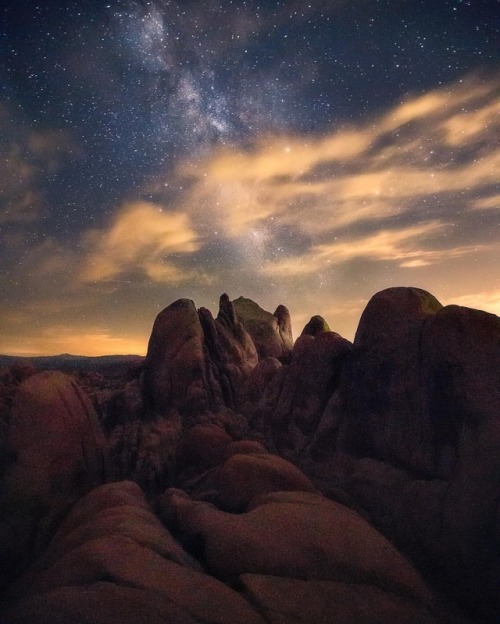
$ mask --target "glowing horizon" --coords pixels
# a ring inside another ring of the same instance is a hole
[[[383,14],[362,1],[321,6],[294,1],[294,13],[264,6],[255,13],[253,0],[238,9],[215,2],[204,12],[197,1],[182,11],[159,0],[145,5],[125,1],[125,9],[83,7],[79,14],[69,10],[68,24],[85,23],[83,34],[73,41],[67,22],[58,21],[53,7],[37,7],[24,36],[38,37],[45,54],[35,59],[29,45],[21,49],[15,37],[9,42],[15,53],[4,62],[9,88],[0,99],[0,120],[5,158],[0,168],[0,221],[1,353],[94,355],[144,353],[156,313],[182,296],[217,314],[219,295],[246,296],[271,312],[281,303],[291,311],[295,338],[312,315],[321,314],[332,329],[352,341],[362,311],[373,294],[390,286],[415,286],[431,292],[441,303],[464,305],[500,315],[500,191],[500,80],[497,50],[486,36],[490,23],[465,4],[456,11],[429,2],[429,19],[417,21],[410,6]],[[44,27],[43,12],[52,15],[60,43],[55,51]],[[88,44],[101,28],[109,35],[100,49]],[[447,41],[442,40],[437,24],[449,19]],[[375,61],[369,47],[379,50],[387,65]],[[32,66],[31,80],[20,70]],[[353,38],[368,48],[351,47]],[[371,27],[380,22],[386,30]]]

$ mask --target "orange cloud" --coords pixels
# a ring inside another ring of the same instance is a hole
[[[494,96],[496,87],[493,81],[481,82],[470,76],[465,79],[461,79],[454,84],[438,89],[420,96],[410,97],[383,116],[380,125],[383,132],[397,129],[408,123],[422,121],[427,122],[431,119],[438,119],[449,118],[454,112],[459,110],[462,112],[467,109],[470,104],[474,105],[483,98]]]
[[[491,313],[500,316],[500,289],[494,289],[490,290],[464,294],[458,294],[451,297],[447,297],[444,303],[447,304],[452,304],[483,310]]]
[[[428,117],[430,115],[434,115],[440,111],[449,104],[450,98],[446,93],[440,92],[432,92],[422,96],[408,100],[396,107],[382,119],[382,126],[384,130],[391,130],[412,121]]]
[[[482,138],[487,132],[491,135],[496,134],[499,139],[500,125],[500,99],[478,110],[461,112],[446,120],[443,124],[446,134],[446,139],[447,143],[453,146],[457,146]]]
[[[160,206],[145,202],[135,202],[124,205],[108,229],[103,231],[94,230],[87,233],[85,237],[85,244],[89,251],[81,275],[82,281],[89,282],[114,279],[130,271],[141,271],[153,281],[177,283],[187,278],[188,274],[179,268],[170,259],[173,255],[190,253],[199,249],[196,232],[192,229],[188,215],[180,212],[163,212]]]
[[[248,180],[254,183],[272,180],[280,176],[296,176],[301,175],[322,163],[334,161],[341,162],[359,157],[369,146],[373,134],[364,130],[353,129],[339,131],[328,136],[311,140],[295,136],[270,136],[259,140],[255,148],[248,152],[236,152],[232,149],[221,150],[208,160],[202,163],[204,177],[219,184],[236,179],[241,180]],[[183,172],[198,174],[198,165],[193,166],[184,166]]]
[[[476,210],[500,210],[500,194],[495,195],[479,199],[474,201],[471,207]]]
[[[480,84],[471,79],[416,97],[410,98],[370,123],[336,131],[325,137],[269,136],[257,142],[253,149],[246,151],[230,148],[220,150],[197,162],[181,165],[177,173],[180,179],[189,177],[190,187],[176,208],[191,215],[194,226],[208,232],[212,229],[234,239],[245,237],[253,229],[266,226],[273,219],[285,226],[291,226],[309,235],[323,234],[348,225],[400,215],[415,210],[415,198],[435,197],[453,193],[477,191],[497,182],[500,158],[496,137],[491,131],[498,104],[495,94],[495,81]],[[479,136],[483,138],[484,144],[476,157],[458,161],[450,150]]]
[[[402,267],[410,268],[430,264],[446,257],[461,255],[470,252],[471,248],[458,248],[453,250],[429,251],[422,247],[422,239],[431,234],[443,228],[444,224],[435,221],[398,230],[381,230],[364,237],[351,238],[313,246],[309,252],[300,256],[287,258],[281,261],[267,264],[262,270],[264,274],[282,277],[291,277],[313,273],[329,267],[360,258],[378,261],[384,261],[397,262]]]

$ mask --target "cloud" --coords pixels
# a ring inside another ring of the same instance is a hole
[[[496,194],[491,196],[486,197],[473,201],[472,208],[476,210],[500,210],[500,194]]]
[[[466,294],[458,294],[448,298],[443,302],[446,304],[453,304],[471,308],[483,310],[491,313],[500,316],[500,289],[491,289],[491,290],[475,292]]]
[[[197,226],[205,231],[216,230],[233,239],[245,236],[250,230],[268,225],[272,219],[312,236],[346,227],[408,214],[415,220],[430,220],[415,207],[420,204],[423,213],[455,194],[464,211],[474,207],[461,197],[482,191],[489,185],[497,183],[500,164],[500,153],[493,128],[493,120],[498,108],[495,79],[485,83],[468,79],[421,96],[409,98],[378,118],[356,126],[334,130],[327,137],[268,136],[257,141],[251,149],[243,150],[235,147],[216,150],[206,158],[180,165],[173,180],[174,187],[182,179],[190,182],[179,208],[190,214]]]
[[[449,145],[458,146],[468,143],[477,138],[482,138],[485,132],[498,135],[500,128],[500,99],[478,110],[461,112],[446,120],[443,124],[446,134],[446,140]]]
[[[130,272],[140,272],[152,281],[171,283],[177,283],[188,278],[190,274],[179,267],[174,260],[174,256],[196,252],[199,248],[197,236],[190,224],[189,216],[180,212],[164,212],[160,206],[146,202],[137,201],[124,205],[117,214],[109,227],[103,231],[93,230],[86,233],[84,237],[84,244],[89,251],[81,273],[81,279],[85,282],[96,282],[116,279]]]
[[[475,104],[483,98],[493,97],[495,90],[494,81],[482,81],[473,76],[458,80],[454,84],[417,96],[409,96],[402,102],[382,117],[379,127],[384,132],[393,130],[411,122],[426,121],[430,119],[444,119],[446,124],[457,118],[457,114],[465,115],[469,118],[473,117],[476,110]],[[490,107],[486,105],[485,110]]]
[[[422,96],[408,100],[397,106],[387,115],[382,119],[382,127],[384,131],[394,129],[412,121],[428,117],[437,113],[449,104],[449,97],[443,92],[432,92]]]
[[[228,145],[183,161],[169,177],[161,176],[142,192],[149,201],[132,199],[124,203],[105,227],[85,232],[73,248],[52,238],[28,249],[22,232],[12,232],[8,252],[21,258],[22,269],[10,279],[19,281],[19,296],[28,291],[39,307],[50,298],[54,308],[47,308],[42,323],[52,322],[66,304],[80,321],[85,317],[95,329],[83,331],[94,354],[103,343],[100,353],[140,351],[139,347],[111,341],[112,332],[102,306],[119,299],[124,311],[139,307],[134,298],[160,302],[166,296],[206,297],[209,306],[215,288],[252,296],[274,310],[277,296],[293,310],[301,322],[314,313],[322,313],[336,331],[353,333],[360,312],[373,292],[394,284],[410,283],[434,292],[440,300],[498,312],[497,265],[500,249],[493,235],[495,212],[500,206],[497,186],[499,164],[497,78],[482,81],[470,78],[427,93],[409,96],[381,114],[354,125],[332,128],[328,135],[262,135],[251,145]],[[12,134],[9,171],[0,172],[13,199],[7,217],[25,223],[38,218],[44,198],[37,192],[38,158],[49,167],[58,160],[57,136],[24,135],[21,142]],[[63,331],[59,323],[60,341],[54,328],[42,346],[42,337],[24,340],[20,348],[74,351],[77,332]],[[31,146],[30,159],[26,160],[21,144]],[[482,289],[476,294],[477,272],[481,273]],[[16,187],[8,186],[10,177],[23,181]],[[458,278],[462,284],[458,291],[450,291]]]
[[[273,216],[280,215],[287,218],[293,208],[293,204],[298,198],[307,197],[313,201],[316,197],[324,197],[328,192],[328,183],[314,184],[303,179],[310,171],[324,163],[342,163],[359,157],[371,143],[371,134],[353,130],[340,132],[310,143],[300,137],[269,137],[259,140],[252,151],[245,152],[234,149],[219,150],[209,158],[194,163],[188,162],[182,165],[178,171],[179,178],[187,178],[191,183],[190,190],[182,204],[182,209],[190,212],[196,221],[208,222],[231,237],[236,238],[247,230]]]
[[[416,268],[429,265],[443,260],[461,256],[478,251],[478,246],[466,246],[436,250],[429,250],[425,248],[425,238],[445,228],[446,224],[438,222],[430,222],[397,230],[381,230],[363,237],[352,237],[313,246],[308,253],[295,257],[290,257],[280,261],[267,264],[262,270],[264,274],[282,277],[294,277],[315,272],[357,259],[392,262],[396,263],[402,268]]]
[[[392,279],[422,279],[424,275],[433,284],[428,268],[456,262],[461,258],[485,257],[495,252],[494,245],[479,236],[472,241],[469,214],[476,210],[491,210],[498,207],[498,197],[491,195],[491,186],[497,184],[500,167],[500,152],[496,138],[494,117],[497,111],[498,77],[486,80],[470,77],[422,95],[410,96],[381,115],[356,125],[334,129],[327,136],[267,135],[245,150],[234,146],[216,150],[207,157],[181,164],[169,187],[183,186],[184,194],[177,200],[176,209],[190,215],[194,227],[206,242],[221,236],[234,245],[245,260],[243,270],[254,275],[256,279],[293,280],[321,273],[328,276],[354,262],[391,267]],[[152,191],[160,194],[164,180],[160,180]]]
[[[0,129],[2,156],[0,160],[0,224],[30,225],[48,214],[48,207],[45,202],[43,189],[49,175],[53,174],[71,158],[79,157],[80,152],[70,134],[66,131],[58,130],[34,131],[13,112],[10,107],[0,101]]]

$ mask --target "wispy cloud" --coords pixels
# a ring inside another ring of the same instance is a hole
[[[461,256],[477,251],[477,246],[466,246],[436,250],[426,250],[421,241],[426,237],[446,227],[444,223],[430,222],[425,224],[413,226],[398,230],[381,230],[367,236],[337,240],[327,243],[313,246],[309,252],[298,257],[292,257],[266,265],[261,271],[265,274],[283,277],[295,277],[299,274],[306,274],[321,271],[327,268],[357,259],[394,262],[402,268],[413,268],[425,266],[447,259]]]
[[[425,94],[410,95],[391,109],[358,124],[332,129],[327,136],[271,134],[256,140],[251,147],[227,146],[183,162],[168,176],[161,176],[144,191],[145,200],[131,199],[120,205],[107,225],[84,232],[73,247],[53,237],[29,246],[23,233],[46,209],[37,182],[40,172],[59,166],[61,152],[71,150],[71,140],[61,135],[16,135],[15,128],[9,131],[8,160],[0,171],[1,200],[0,223],[16,223],[15,231],[3,236],[3,250],[20,260],[2,279],[16,284],[20,305],[28,292],[34,303],[17,308],[32,320],[35,307],[47,320],[73,313],[79,320],[81,332],[61,323],[46,328],[46,333],[29,335],[10,343],[9,351],[27,349],[33,352],[77,351],[85,334],[89,353],[143,351],[148,324],[129,340],[117,343],[108,327],[110,292],[123,303],[124,313],[139,303],[126,300],[130,287],[156,305],[172,296],[206,296],[208,302],[225,289],[256,298],[262,304],[259,293],[272,299],[269,309],[283,301],[295,312],[296,334],[313,313],[322,313],[334,329],[352,335],[368,296],[385,286],[409,283],[434,291],[443,303],[457,303],[499,314],[498,269],[500,246],[494,232],[500,201],[497,184],[500,167],[498,78],[482,81],[470,78]],[[7,331],[19,337],[19,323],[0,309]],[[478,271],[481,275],[481,288],[476,288]],[[95,329],[82,329],[87,323]]]
[[[176,283],[189,277],[189,273],[179,267],[174,258],[179,255],[191,253],[199,249],[197,236],[190,224],[189,216],[180,212],[164,212],[160,206],[145,202],[135,202],[123,206],[107,229],[88,231],[83,239],[88,252],[81,274],[83,282],[95,282],[115,279],[130,272],[141,273],[151,280],[161,282]]]
[[[454,146],[459,146],[484,138],[485,132],[497,137],[500,130],[500,98],[498,100],[484,106],[477,110],[461,112],[451,117],[444,122],[443,126],[446,132],[446,140],[449,145]]]
[[[500,316],[500,289],[493,289],[485,291],[473,292],[469,294],[457,294],[451,297],[445,298],[447,299],[443,302],[447,304],[452,304],[483,310]]]
[[[358,257],[396,261],[402,268],[416,268],[477,251],[477,246],[457,245],[442,235],[440,250],[426,244],[426,236],[451,223],[460,230],[461,216],[474,209],[494,209],[497,205],[490,188],[497,183],[500,166],[498,119],[497,80],[482,81],[470,77],[447,87],[407,99],[370,122],[335,130],[325,137],[271,136],[261,139],[250,149],[243,151],[235,147],[216,151],[206,158],[179,166],[173,186],[187,181],[187,189],[176,208],[191,216],[193,225],[208,240],[214,231],[246,246],[258,233],[270,251],[279,245],[278,236],[284,229],[309,239],[310,243],[280,254],[269,253],[270,259],[262,271],[267,274],[289,274],[310,271],[328,261],[336,263]],[[152,190],[159,192],[163,181]],[[482,200],[477,200],[478,193],[486,195]]]
[[[493,194],[495,195],[488,196],[474,201],[471,207],[477,210],[500,210],[500,194]]]
[[[70,158],[77,158],[81,153],[69,132],[60,130],[46,131],[34,131],[14,115],[9,106],[0,102],[0,147],[1,151],[0,166],[0,224],[30,225],[45,216],[49,210],[44,199],[44,184],[48,175],[52,174]]]

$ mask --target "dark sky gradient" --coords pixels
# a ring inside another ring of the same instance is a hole
[[[334,330],[352,339],[362,309],[373,292],[392,285],[414,285],[430,290],[444,303],[456,303],[500,313],[500,3],[495,0],[386,0],[257,2],[207,1],[32,2],[7,0],[0,11],[0,292],[0,352],[18,354],[76,353],[89,354],[144,352],[156,312],[181,296],[216,311],[220,293],[249,296],[271,312],[282,302],[290,308],[296,335],[312,314],[322,314]]]

